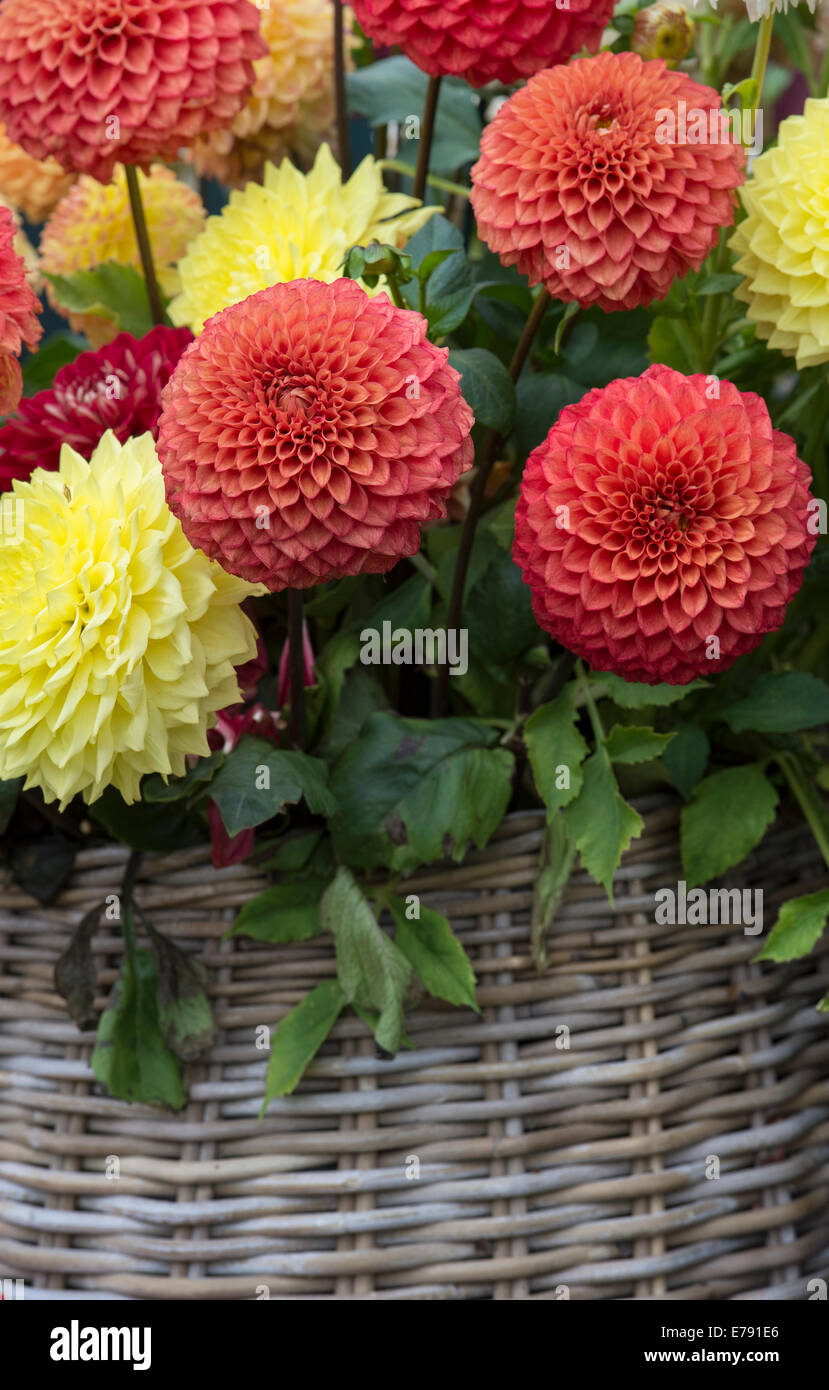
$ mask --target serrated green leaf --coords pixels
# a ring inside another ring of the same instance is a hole
[[[167,1046],[180,1060],[191,1061],[209,1051],[215,1043],[216,1027],[207,993],[207,971],[198,959],[182,950],[145,920],[155,961],[157,981],[158,1019]]]
[[[684,686],[676,686],[662,683],[653,685],[631,682],[609,672],[590,672],[590,679],[605,686],[609,697],[622,708],[643,709],[652,706],[660,707],[679,702],[693,691],[707,687],[708,683],[704,680],[695,680]]]
[[[751,731],[770,733],[789,733],[811,728],[829,722],[829,686],[816,676],[805,672],[792,671],[764,674],[760,676],[747,696],[720,710],[719,715],[734,732]]]
[[[806,955],[814,948],[824,931],[829,913],[829,888],[790,900],[781,906],[778,918],[763,947],[756,959],[782,962],[800,958]]]
[[[264,1114],[272,1100],[292,1092],[336,1022],[346,1001],[338,980],[324,981],[308,993],[303,1000],[282,1019],[271,1037],[271,1050],[267,1073],[265,1096],[260,1115]]]
[[[115,318],[120,328],[138,338],[143,337],[153,327],[144,278],[131,266],[126,266],[114,261],[107,261],[91,270],[78,270],[66,276],[44,273],[54,289],[56,300],[64,309],[74,312]]]
[[[475,996],[475,976],[470,962],[462,945],[454,934],[446,917],[433,910],[420,906],[418,919],[408,919],[406,901],[391,895],[387,902],[396,927],[395,943],[414,969],[430,994],[456,1005],[466,1005],[480,1012]]]
[[[516,401],[515,386],[507,369],[494,353],[478,348],[465,349],[450,349],[449,362],[461,375],[461,392],[472,410],[476,421],[505,435],[510,431],[515,417]]]
[[[582,865],[596,881],[605,887],[609,900],[613,904],[613,879],[622,855],[632,839],[639,836],[643,829],[643,822],[638,813],[621,797],[606,749],[600,746],[584,764],[583,783],[579,796],[564,809],[566,826],[580,853]]]
[[[387,1052],[396,1053],[401,1043],[403,1032],[403,1004],[411,976],[411,968],[408,961],[389,936],[380,928],[371,907],[350,871],[342,866],[320,901],[320,919],[324,929],[332,932],[335,942],[339,980],[346,1000],[366,1010],[375,1010],[379,1015],[375,1030],[375,1039]]]
[[[688,800],[694,788],[704,774],[710,751],[710,743],[704,731],[697,725],[686,723],[677,725],[674,738],[663,754],[663,763],[670,779],[685,800]]]
[[[261,941],[280,942],[303,941],[320,933],[319,903],[326,885],[322,879],[307,878],[283,881],[266,889],[244,905],[228,935],[245,935]]]
[[[547,809],[548,817],[574,800],[581,790],[583,781],[582,764],[589,751],[588,746],[576,726],[575,685],[567,685],[555,700],[537,709],[525,724],[525,740],[537,790]]]
[[[327,816],[336,812],[336,802],[328,786],[328,769],[323,761],[298,752],[279,749],[266,740],[245,735],[225,760],[210,785],[210,796],[218,807],[227,833],[232,836],[263,823],[278,813],[285,805],[294,804],[304,799],[312,812]]]
[[[681,848],[684,873],[689,888],[702,884],[740,863],[762,839],[775,814],[778,798],[775,788],[757,765],[750,764],[715,772],[699,783],[689,804],[681,812]]]
[[[200,758],[197,764],[182,777],[167,779],[160,774],[151,774],[143,779],[141,787],[141,801],[147,803],[173,802],[207,790],[208,785],[224,761],[225,754],[219,750],[206,757]]]
[[[547,935],[571,875],[577,846],[568,834],[563,811],[559,810],[547,820],[542,833],[542,844],[539,856],[538,873],[534,887],[531,915],[531,940],[533,959],[539,971],[545,968],[547,957]]]
[[[627,764],[641,763],[661,756],[674,737],[674,733],[661,734],[650,728],[616,724],[605,739],[605,748],[612,762]]]
[[[178,1060],[165,1043],[159,1015],[156,971],[152,954],[143,948],[127,952],[109,1004],[101,1016],[90,1064],[95,1077],[113,1096],[127,1101],[155,1105],[165,1104],[176,1110],[181,1109],[186,1101]]]

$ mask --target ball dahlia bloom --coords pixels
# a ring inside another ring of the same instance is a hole
[[[88,176],[81,176],[55,210],[43,229],[40,244],[41,268],[46,273],[67,276],[78,270],[89,270],[110,260],[141,271],[141,261],[133,223],[124,169],[120,166],[107,186]],[[164,166],[154,165],[147,176],[139,172],[138,179],[158,279],[164,295],[174,295],[181,285],[175,265],[204,227],[205,211],[199,195]],[[119,330],[116,320],[109,315],[77,314],[63,308],[50,284],[46,294],[53,306],[65,314],[74,330],[85,333],[94,348],[111,342]]]
[[[730,247],[738,254],[735,269],[746,277],[735,291],[735,297],[748,304],[747,317],[755,323],[757,335],[782,352],[795,356],[799,369],[829,361],[829,108],[829,99],[807,99],[803,114],[786,118],[780,125],[777,145],[755,160],[751,178],[739,194],[747,214],[730,239]]]
[[[328,145],[321,145],[310,173],[304,175],[285,159],[279,168],[267,164],[263,185],[249,183],[243,191],[234,191],[220,215],[209,217],[204,231],[194,241],[177,266],[182,288],[168,309],[172,320],[199,333],[209,316],[271,285],[307,277],[329,282],[341,276],[345,254],[353,245],[365,245],[373,239],[400,247],[437,211],[406,195],[386,193],[379,164],[368,155],[346,183]]]
[[[26,279],[26,264],[15,248],[18,230],[14,215],[4,206],[0,206],[0,414],[4,414],[16,408],[22,392],[22,375],[18,360],[24,344],[31,350],[35,348],[43,331],[37,317],[41,310],[41,305]]]
[[[266,161],[276,162],[293,151],[310,161],[324,133],[330,130],[334,117],[333,3],[329,0],[283,0],[262,9],[260,32],[268,47],[267,55],[256,60],[254,85],[246,104],[230,125],[203,135],[189,153],[200,174],[214,177],[226,185],[242,186],[249,180],[261,181]],[[356,42],[351,32],[349,11],[345,14],[345,35],[347,50]]]
[[[219,712],[240,699],[235,668],[256,653],[255,629],[238,605],[253,591],[192,548],[166,505],[160,466],[149,433],[121,445],[109,432],[87,462],[67,446],[58,472],[36,470],[29,482],[14,482],[14,510],[21,523],[0,542],[0,779],[26,776],[25,788],[40,787],[46,800],[66,805],[76,793],[92,803],[112,784],[129,803],[137,799],[143,773],[184,774],[187,754],[208,754],[207,730]]]
[[[722,109],[719,95],[681,73],[667,70],[662,60],[643,61],[636,53],[604,53],[539,73],[505,103],[482,137],[480,158],[472,170],[472,202],[480,234],[505,265],[514,265],[534,284],[542,283],[553,297],[610,311],[629,309],[663,298],[676,278],[700,266],[717,240],[719,228],[733,222],[736,188],[744,178],[745,153]],[[692,142],[704,129],[704,143]]]
[[[253,80],[253,62],[267,50],[258,33],[260,11],[247,0],[66,0],[4,0],[0,10],[0,118],[5,122],[8,136],[39,161],[53,155],[64,169],[87,173],[106,184],[117,161],[146,168],[154,158],[175,160],[179,149],[207,131],[229,125],[245,102]]]
[[[418,549],[422,523],[445,514],[445,502],[457,477],[472,464],[472,413],[461,394],[458,374],[447,362],[448,353],[427,341],[423,316],[394,307],[383,293],[372,298],[356,283],[342,278],[330,284],[308,279],[274,286],[216,315],[184,354],[164,392],[158,444],[170,506],[192,542],[231,572],[275,590],[306,587],[340,576],[383,572]]]
[[[546,439],[528,458],[516,514],[514,556],[530,589],[538,624],[597,670],[608,670],[635,682],[681,684],[726,668],[783,623],[787,604],[798,589],[817,537],[809,530],[810,475],[789,437],[773,429],[764,401],[723,381],[712,399],[712,377],[686,376],[657,364],[637,379],[617,380],[565,408]]]
[[[9,139],[0,123],[0,195],[34,224],[42,222],[71,188],[76,175],[64,171],[55,159],[38,160],[33,158],[19,145]]]
[[[35,467],[58,469],[64,442],[88,461],[103,435],[111,429],[119,443],[148,431],[156,437],[162,390],[192,336],[187,329],[156,326],[140,340],[124,332],[102,349],[83,353],[58,371],[51,387],[21,401],[17,413],[0,428],[0,492],[9,488],[14,478],[27,479]]]
[[[431,76],[456,75],[478,88],[494,80],[511,85],[544,68],[565,62],[583,47],[595,53],[604,29],[611,21],[614,5],[612,0],[569,0],[568,6],[558,6],[550,0],[440,0],[351,0],[361,28],[376,42],[399,47],[416,65]]]

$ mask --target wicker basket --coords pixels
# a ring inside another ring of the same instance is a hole
[[[406,1024],[416,1049],[385,1060],[358,1019],[343,1017],[299,1090],[258,1118],[266,1060],[255,1048],[256,1025],[272,1024],[333,969],[332,944],[323,938],[286,948],[221,937],[240,905],[265,885],[246,867],[214,872],[203,849],[144,858],[138,899],[159,928],[200,952],[209,969],[220,1038],[208,1062],[191,1068],[190,1104],[179,1114],[129,1106],[103,1094],[87,1068],[92,1035],[79,1036],[53,986],[53,964],[83,912],[119,884],[127,851],[112,846],[86,850],[57,906],[45,910],[6,880],[0,894],[0,1270],[25,1280],[27,1298],[339,1298],[806,1299],[810,1279],[829,1277],[829,1028],[813,1006],[829,985],[828,952],[785,968],[752,965],[759,941],[736,926],[656,926],[653,893],[683,877],[678,863],[675,803],[652,797],[641,804],[647,825],[617,874],[615,912],[584,873],[574,875],[551,932],[548,970],[538,975],[529,956],[529,916],[541,834],[539,813],[511,815],[483,854],[417,875],[409,889],[450,915],[477,968],[482,1015],[426,1004]],[[768,923],[785,897],[826,886],[826,875],[798,824],[777,828],[732,883],[763,886]],[[94,943],[102,989],[109,990],[121,957],[121,940],[105,925]],[[105,1176],[110,1155],[120,1158],[120,1179]]]

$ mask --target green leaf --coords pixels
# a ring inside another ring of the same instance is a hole
[[[108,1007],[101,1016],[90,1064],[95,1077],[113,1096],[127,1101],[155,1105],[165,1104],[176,1110],[181,1109],[186,1100],[178,1061],[165,1043],[159,1015],[156,972],[152,954],[143,948],[127,952]]]
[[[59,895],[71,875],[78,844],[59,832],[46,831],[46,834],[17,839],[13,843],[10,856],[10,866],[15,880],[30,894],[43,904],[51,904]]]
[[[426,307],[426,316],[429,328],[429,336],[434,340],[444,337],[460,326],[466,320],[476,296],[489,287],[488,282],[477,282],[438,297],[434,285],[437,273],[429,283],[429,296]]]
[[[824,931],[829,913],[829,888],[793,899],[781,905],[778,919],[763,947],[756,959],[783,962],[801,958],[813,949]]]
[[[320,933],[319,903],[326,885],[321,879],[308,878],[281,882],[268,888],[245,904],[228,935],[245,935],[258,940],[273,942],[303,941]]]
[[[215,1043],[216,1028],[211,1006],[207,996],[207,972],[199,960],[182,950],[160,932],[141,914],[149,936],[156,965],[158,1017],[167,1047],[181,1060],[191,1061],[209,1051]]]
[[[326,831],[320,826],[308,829],[300,829],[290,830],[280,838],[273,851],[265,861],[257,859],[256,864],[258,869],[290,874],[300,871],[308,864],[321,842]]]
[[[651,728],[616,724],[606,737],[604,746],[612,762],[627,764],[644,762],[661,756],[674,737],[674,733],[662,734],[658,733]]]
[[[65,331],[58,331],[42,341],[36,353],[29,355],[22,365],[23,395],[29,397],[52,386],[55,376],[60,369],[75,360],[79,353],[87,349],[88,345],[83,336]]]
[[[526,458],[547,436],[564,408],[579,401],[585,394],[585,386],[564,375],[534,372],[526,368],[520,377],[516,390],[515,442],[519,458]]]
[[[15,779],[0,781],[0,834],[5,832],[15,811],[20,790],[23,784],[24,779],[22,776]]]
[[[816,676],[803,672],[792,671],[764,674],[759,677],[749,695],[720,710],[719,716],[737,733],[747,730],[768,733],[789,733],[818,726],[829,721],[829,686]]]
[[[660,315],[654,319],[648,335],[648,344],[651,362],[664,364],[687,375],[697,373],[699,366],[696,341],[688,324],[684,319]]]
[[[739,273],[723,272],[704,276],[693,286],[696,297],[705,297],[715,294],[730,293],[743,282],[743,278]]]
[[[461,373],[461,392],[474,413],[476,422],[496,430],[504,436],[512,429],[516,406],[516,390],[508,370],[494,354],[481,348],[449,350],[449,364]]]
[[[327,784],[328,772],[325,763],[302,753],[275,748],[268,740],[245,736],[227,757],[210,785],[211,797],[218,807],[227,833],[232,836],[267,821],[289,804],[295,804],[303,798],[312,812],[327,816],[336,811],[336,803]]]
[[[369,716],[357,740],[339,757],[332,774],[332,788],[341,809],[331,825],[338,857],[356,867],[372,867],[382,864],[403,872],[428,862],[450,856],[460,863],[470,840],[481,849],[502,818],[509,800],[514,759],[506,750],[491,747],[498,735],[487,725],[473,719],[420,720],[380,713]]]
[[[225,754],[219,750],[206,757],[200,758],[197,764],[182,777],[170,779],[166,779],[160,774],[151,774],[143,779],[141,787],[141,801],[147,803],[173,802],[194,793],[198,795],[207,790],[208,785],[224,761]]]
[[[742,861],[760,841],[774,817],[779,798],[775,788],[757,765],[747,764],[713,773],[697,785],[690,803],[683,808],[681,816],[681,847],[683,867],[689,888],[705,883]]]
[[[531,939],[533,959],[538,969],[544,970],[547,959],[547,936],[571,875],[577,846],[568,834],[563,811],[559,810],[547,820],[542,833],[542,844],[539,858],[538,873],[534,887],[531,917]]]
[[[128,805],[116,789],[111,786],[88,808],[90,816],[101,823],[117,841],[144,852],[169,852],[171,847],[184,848],[198,843],[205,837],[188,812],[186,801],[178,801],[163,805],[138,802]]]
[[[466,1005],[480,1012],[475,996],[475,976],[463,946],[454,934],[446,917],[433,910],[420,906],[418,919],[408,919],[406,902],[398,897],[389,895],[388,906],[396,926],[395,943],[409,962],[431,995],[457,1005]]]
[[[641,709],[651,706],[666,706],[684,699],[692,691],[706,687],[708,683],[703,680],[696,680],[682,686],[663,684],[652,685],[630,682],[614,674],[605,672],[591,672],[591,680],[601,684],[606,687],[607,694],[620,708]]]
[[[94,1004],[96,988],[96,972],[91,947],[91,938],[98,926],[104,907],[102,902],[85,914],[75,931],[69,944],[55,965],[55,982],[58,992],[66,1001],[71,1016],[82,1032],[91,1027],[94,1020]]]
[[[589,751],[588,746],[576,726],[577,712],[574,705],[575,685],[571,684],[564,688],[556,699],[535,711],[525,725],[525,740],[537,790],[546,807],[549,818],[576,798],[582,789],[583,779],[582,764]]]
[[[337,980],[329,980],[322,983],[309,992],[302,1001],[283,1018],[272,1035],[270,1056],[267,1073],[265,1098],[260,1113],[261,1117],[273,1099],[284,1096],[292,1092],[336,1022],[346,1002],[344,994]]]
[[[320,903],[320,915],[323,927],[334,935],[340,984],[347,1001],[365,1009],[375,1010],[379,1015],[375,1030],[375,1039],[387,1052],[396,1053],[401,1043],[403,1032],[403,1002],[410,982],[411,968],[403,953],[380,927],[370,906],[350,871],[341,866],[334,881],[325,892]]]
[[[680,723],[675,730],[675,736],[663,755],[663,763],[670,779],[685,800],[689,799],[693,789],[704,774],[710,751],[710,743],[705,733],[699,726],[689,723]]]
[[[564,812],[567,829],[580,853],[582,865],[596,881],[605,887],[609,900],[613,904],[613,878],[623,853],[633,838],[642,834],[643,822],[638,813],[624,800],[619,792],[606,749],[600,746],[585,763],[583,786],[577,799],[567,806]]]
[[[427,76],[405,57],[396,56],[376,61],[346,76],[349,109],[366,117],[372,126],[384,125],[392,120],[400,124],[400,158],[411,164],[417,159],[418,139],[408,139],[407,118],[423,113],[428,81]],[[431,172],[449,176],[478,157],[481,132],[481,121],[471,88],[460,79],[447,77],[442,80],[429,163]]]
[[[67,311],[115,318],[120,328],[140,338],[150,331],[152,323],[144,278],[133,267],[122,265],[115,261],[107,261],[91,270],[78,270],[67,276],[45,273],[45,277],[52,285],[58,303]]]

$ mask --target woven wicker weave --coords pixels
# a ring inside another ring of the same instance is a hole
[[[245,867],[215,873],[202,849],[144,858],[138,898],[161,930],[199,951],[209,969],[220,1037],[208,1062],[191,1068],[191,1102],[180,1114],[128,1106],[103,1094],[87,1069],[92,1035],[79,1036],[53,986],[53,965],[83,911],[119,885],[127,851],[112,846],[86,850],[57,906],[44,910],[6,880],[0,896],[0,1270],[26,1280],[26,1297],[243,1298],[285,1298],[809,1298],[809,1280],[829,1277],[829,1027],[813,1006],[829,985],[828,952],[786,968],[752,965],[759,941],[736,926],[656,926],[653,893],[680,879],[674,802],[646,800],[646,832],[625,857],[616,881],[616,911],[584,873],[574,875],[551,932],[549,968],[538,976],[528,955],[529,915],[542,823],[535,812],[508,817],[488,849],[457,868],[431,870],[411,881],[424,903],[446,910],[477,967],[482,1015],[426,1003],[407,1020],[415,1050],[384,1060],[359,1020],[343,1017],[301,1088],[258,1119],[266,1057],[255,1049],[256,1025],[273,1025],[314,984],[334,973],[331,943],[323,938],[287,948],[222,937],[239,906],[265,885]],[[823,887],[827,878],[798,824],[776,829],[732,883],[764,886],[767,925],[785,897]],[[122,953],[114,924],[94,939],[103,1003]],[[120,1158],[120,1179],[106,1178],[107,1156]]]

